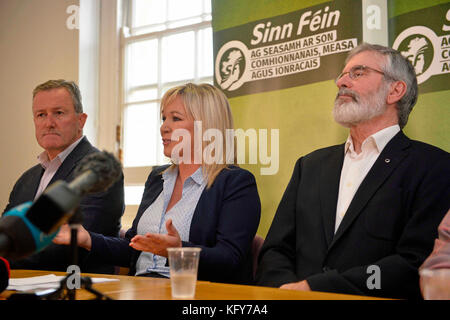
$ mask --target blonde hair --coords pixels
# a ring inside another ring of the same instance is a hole
[[[171,103],[178,97],[182,100],[188,115],[192,117],[194,121],[201,121],[203,131],[210,129],[215,129],[221,131],[223,138],[223,149],[221,163],[202,163],[202,170],[207,182],[207,188],[211,187],[215,179],[220,172],[229,166],[230,162],[236,163],[235,138],[233,132],[233,139],[227,143],[232,142],[233,160],[227,159],[227,154],[226,150],[230,150],[230,146],[226,146],[227,141],[226,137],[227,129],[234,129],[233,119],[228,100],[222,91],[215,87],[207,83],[199,84],[188,83],[169,89],[163,96],[161,102],[160,110],[162,115],[164,107]],[[204,150],[206,143],[202,138],[202,150]]]

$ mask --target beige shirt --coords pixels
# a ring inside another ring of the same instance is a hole
[[[400,127],[398,125],[394,125],[381,130],[365,139],[361,147],[361,153],[357,154],[354,149],[353,141],[350,134],[345,144],[345,156],[343,166],[341,173],[336,215],[335,232],[336,232],[357,190],[369,171],[388,142],[400,131]]]
[[[48,155],[46,151],[42,152],[38,157],[38,160],[42,166],[45,170],[43,176],[41,177],[40,184],[36,193],[34,199],[37,199],[47,187],[49,183],[63,162],[78,144],[84,136],[80,138],[63,151],[58,154],[53,160],[49,161]]]

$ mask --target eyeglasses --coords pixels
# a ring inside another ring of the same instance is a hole
[[[356,80],[367,73],[367,69],[381,74],[385,76],[387,75],[383,72],[365,65],[355,65],[357,66],[353,66],[350,70],[346,72],[342,72],[335,80],[336,84],[344,75],[348,74],[349,76],[352,80]]]

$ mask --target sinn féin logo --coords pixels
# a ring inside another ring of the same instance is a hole
[[[237,89],[243,85],[241,84],[246,83],[248,71],[248,48],[241,41],[230,41],[222,46],[217,55],[215,63],[215,73],[217,82],[223,90],[232,91]]]
[[[413,35],[406,38],[403,42],[398,49],[401,53],[404,56],[411,62],[414,67],[417,76],[421,75],[428,69],[432,62],[434,53],[433,46],[432,44],[426,37],[417,35]]]
[[[411,62],[414,67],[417,76],[418,84],[422,83],[434,74],[436,74],[436,65],[440,57],[436,57],[437,52],[434,48],[439,46],[438,38],[432,30],[426,27],[420,26],[415,26],[407,29],[400,33],[394,42],[393,48],[397,50]]]

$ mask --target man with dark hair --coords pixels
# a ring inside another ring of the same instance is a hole
[[[83,135],[83,129],[87,116],[83,111],[80,92],[78,87],[74,82],[63,80],[51,80],[37,86],[33,92],[33,102],[32,107],[36,138],[38,143],[44,150],[38,157],[40,163],[26,171],[15,184],[10,196],[5,212],[20,204],[38,198],[47,187],[57,180],[70,181],[74,179],[74,170],[78,163],[87,155],[98,151]],[[88,230],[108,236],[117,236],[121,226],[120,222],[124,207],[123,175],[111,188],[104,192],[88,195],[83,198],[80,204],[83,226]],[[70,251],[68,246],[52,244],[42,251],[19,261],[11,261],[11,267],[15,269],[37,269],[63,271],[71,264]],[[112,273],[114,268],[92,260],[83,259],[88,253],[80,249],[78,255],[82,272]]]
[[[300,158],[296,163],[292,177],[280,203],[260,254],[257,275],[257,284],[295,290],[310,290],[401,298],[420,298],[418,269],[432,249],[437,227],[450,205],[450,158],[447,152],[427,144],[411,140],[404,135],[401,129],[406,125],[409,114],[417,100],[417,82],[413,66],[398,52],[387,47],[363,43],[352,50],[348,57],[343,71],[336,80],[338,91],[333,112],[335,121],[350,129],[347,143],[318,150]]]

